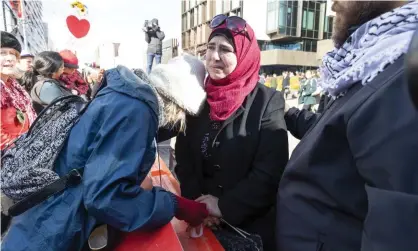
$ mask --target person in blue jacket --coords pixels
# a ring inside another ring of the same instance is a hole
[[[159,127],[177,123],[184,124],[185,114],[195,115],[200,111],[206,96],[202,88],[205,72],[204,64],[192,56],[183,56],[173,60],[167,64],[156,67],[148,80],[145,74],[140,74],[142,80],[130,70],[122,66],[106,71],[103,85],[97,95],[79,121],[72,129],[68,139],[55,164],[55,171],[60,175],[64,175],[76,167],[84,167],[83,181],[80,185],[68,188],[63,192],[52,197],[13,219],[9,229],[2,241],[1,251],[21,251],[25,250],[40,251],[77,251],[86,246],[86,242],[96,226],[106,224],[120,231],[127,232],[138,230],[153,230],[170,222],[173,217],[187,221],[192,227],[201,224],[208,214],[205,205],[175,195],[161,188],[155,187],[150,190],[144,190],[140,185],[148,173],[155,160],[156,154],[156,134]]]

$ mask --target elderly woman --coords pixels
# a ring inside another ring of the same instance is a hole
[[[260,52],[253,29],[241,18],[218,15],[211,22],[212,33],[210,35],[206,55],[206,68],[209,75],[206,82],[207,101],[203,110],[197,118],[190,118],[187,122],[186,133],[178,136],[175,150],[177,165],[175,169],[177,176],[180,180],[182,195],[190,199],[195,199],[206,204],[211,215],[217,217],[207,220],[208,225],[218,223],[217,218],[221,218],[230,224],[261,236],[266,250],[274,250],[274,206],[280,178],[288,159],[288,142],[284,114],[284,99],[280,93],[259,83]],[[228,244],[223,242],[225,249],[234,249]]]
[[[0,58],[1,70],[1,105],[1,133],[0,148],[2,149],[11,142],[15,140],[18,136],[26,132],[31,124],[36,119],[36,114],[32,106],[31,100],[28,94],[20,84],[16,81],[15,77],[18,72],[17,65],[21,50],[21,46],[19,42],[12,34],[2,31],[1,34],[1,53]]]
[[[18,73],[17,64],[21,50],[21,46],[19,42],[12,34],[2,31],[1,30],[0,76],[1,74],[0,89],[1,93],[0,94],[1,101],[0,105],[1,115],[0,125],[1,129],[0,144],[0,149],[2,150],[22,134],[25,133],[36,118],[36,114],[32,106],[31,100],[29,96],[22,86],[16,81],[15,77]],[[4,214],[1,214],[1,230],[2,234],[6,230],[10,218],[5,216]]]
[[[80,250],[86,245],[86,241],[96,226],[106,224],[119,231],[128,232],[139,230],[151,230],[169,223],[173,217],[184,220],[193,226],[200,225],[209,214],[204,204],[183,198],[157,187],[145,191],[140,186],[154,162],[156,154],[155,136],[158,128],[176,123],[185,124],[185,113],[195,115],[200,111],[206,96],[202,87],[205,74],[204,64],[196,58],[185,56],[155,68],[149,81],[145,74],[139,74],[142,79],[138,78],[132,71],[122,66],[106,71],[100,90],[71,131],[67,140],[55,163],[55,171],[62,177],[75,167],[83,167],[83,176],[81,184],[69,187],[62,193],[57,194],[13,219],[11,226],[2,243],[2,250],[9,251]]]

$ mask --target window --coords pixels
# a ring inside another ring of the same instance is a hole
[[[231,9],[231,1],[229,0],[224,0],[222,1],[223,3],[223,7],[222,12],[225,13],[230,11]]]
[[[193,8],[190,12],[190,28],[193,28],[195,26],[195,22],[194,17],[195,19],[195,13]]]
[[[267,30],[270,31],[276,30],[278,27],[278,14],[277,10],[272,10],[274,11],[268,11],[267,16]]]
[[[199,25],[197,24],[201,24],[198,22],[199,17],[198,13],[199,14],[197,7],[196,9],[195,7],[194,12],[194,26],[192,27]]]
[[[213,8],[213,2],[207,2],[203,5],[206,6],[206,16],[205,21],[210,21],[210,20],[214,13],[211,11]]]
[[[224,13],[223,12],[223,2],[219,0],[217,1],[209,1],[216,4],[215,5],[216,7],[215,6],[216,15]]]
[[[181,1],[182,9],[182,13],[186,12],[186,1]]]
[[[302,37],[311,38],[318,38],[319,36],[320,12],[321,8],[321,2],[315,1],[303,1],[302,10],[302,28],[301,35]],[[310,48],[309,51],[311,50]]]
[[[296,36],[297,16],[297,1],[285,1],[281,0],[277,3],[278,5],[278,10],[279,14],[278,21],[279,34],[291,36]]]
[[[330,39],[332,36],[333,29],[333,25],[334,17],[330,16],[325,16],[324,27],[323,38],[326,39]]]
[[[187,12],[187,20],[186,24],[187,22],[186,28],[187,30],[191,28],[190,24],[191,26],[191,13],[189,12]]]
[[[307,15],[307,24],[306,28],[310,30],[313,30],[314,28],[314,13],[313,11],[309,11]]]
[[[280,3],[279,8],[279,24],[277,25],[282,26],[286,26],[286,21],[287,11],[286,4],[284,4]]]
[[[232,4],[231,8],[234,9],[241,7],[240,6],[240,2],[242,1],[238,0],[232,0]]]

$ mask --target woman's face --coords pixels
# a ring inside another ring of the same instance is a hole
[[[68,68],[64,67],[63,73],[64,71],[65,73],[70,75],[73,74],[76,69],[72,68]]]
[[[18,53],[16,50],[9,48],[1,48],[0,55],[0,71],[2,75],[11,76],[13,76],[16,72],[16,67],[18,59]]]
[[[234,71],[237,65],[237,57],[236,57],[233,45],[231,45],[225,37],[221,36],[214,36],[209,42],[207,47],[206,58],[206,68],[211,78],[215,80],[223,79],[224,78]]]

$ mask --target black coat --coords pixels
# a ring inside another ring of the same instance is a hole
[[[210,177],[203,174],[203,157],[201,151],[201,144],[204,134],[208,132],[210,122],[208,104],[204,109],[199,117],[188,117],[185,135],[181,133],[177,138],[175,150],[177,164],[175,171],[180,183],[182,194],[185,198],[195,199],[204,194],[210,194],[219,198],[219,207],[225,220],[233,225],[262,235],[264,243],[268,241],[265,236],[270,234],[274,240],[274,211],[267,220],[265,215],[274,208],[279,181],[288,159],[288,143],[286,127],[284,119],[284,100],[281,93],[259,84],[247,97],[243,105],[228,119],[224,122],[217,136],[213,141],[214,148],[210,161],[216,171]],[[266,234],[261,233],[264,227]],[[260,219],[263,223],[256,222]]]
[[[148,44],[147,54],[155,54],[162,55],[162,41],[164,40],[165,36],[164,32],[162,31],[158,28],[157,30],[151,29],[150,29],[146,32],[145,33],[145,40]]]
[[[277,212],[277,242],[280,251],[372,251],[417,250],[418,243],[418,114],[409,98],[402,57],[389,66],[372,81],[363,87],[361,83],[357,83],[342,97],[336,100],[331,100],[324,112],[320,115],[291,108],[286,115],[286,123],[290,132],[302,140],[293,152],[282,178],[279,190]]]

